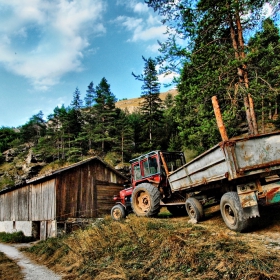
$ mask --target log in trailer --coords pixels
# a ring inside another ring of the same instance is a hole
[[[198,222],[203,219],[205,207],[219,203],[222,217],[228,228],[234,231],[241,232],[248,227],[251,219],[260,216],[259,205],[267,206],[280,202],[280,131],[244,137],[229,139],[225,135],[225,129],[221,133],[223,141],[197,157],[190,162],[186,163],[182,152],[171,152],[154,151],[131,160],[131,186],[121,191],[119,196],[113,198],[118,202],[111,210],[112,219],[118,220],[122,219],[132,210],[138,216],[154,216],[158,214],[161,206],[166,206],[171,213],[176,214],[180,211],[186,210],[190,218]]]

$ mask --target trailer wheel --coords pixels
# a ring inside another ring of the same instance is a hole
[[[132,208],[134,212],[137,216],[145,216],[149,217],[157,215],[160,209],[160,193],[158,189],[152,185],[148,183],[143,183],[139,185],[133,190],[132,197]]]
[[[244,215],[243,209],[240,203],[238,195],[236,192],[226,192],[222,197],[220,203],[220,210],[224,221],[228,228],[232,230],[237,232],[241,232],[245,230],[248,226],[248,220]]]
[[[204,216],[204,213],[203,208],[201,204],[197,199],[193,197],[189,197],[186,201],[186,209],[189,216],[192,220],[196,220],[198,222],[202,220]]]
[[[198,222],[202,220],[204,216],[204,211],[202,205],[196,198],[192,197],[191,197],[187,199],[185,204],[186,210],[190,218],[191,219],[195,220]]]
[[[118,204],[116,204],[116,205],[112,207],[111,212],[111,216],[113,220],[119,221],[125,218],[126,217],[126,213],[125,209],[122,205]]]

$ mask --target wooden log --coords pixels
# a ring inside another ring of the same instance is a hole
[[[214,110],[214,112],[216,119],[218,128],[221,135],[222,140],[224,141],[228,141],[228,138],[225,126],[224,125],[222,117],[219,106],[218,101],[216,96],[213,96],[212,98],[212,102]]]

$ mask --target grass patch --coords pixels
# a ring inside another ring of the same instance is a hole
[[[13,163],[5,162],[2,164],[1,163],[0,169],[1,171],[6,172],[11,171],[9,170],[14,169],[14,165]]]
[[[12,233],[0,232],[0,242],[7,243],[25,243],[30,242],[34,240],[33,237],[29,237],[25,236],[23,232],[21,231],[20,231]]]
[[[55,161],[46,165],[40,170],[39,174],[41,175],[49,173],[53,171],[61,168],[64,167],[65,162],[57,161]]]
[[[14,182],[15,183],[13,179],[10,177],[6,176],[2,176],[0,179],[0,190],[1,190],[7,187],[11,187],[14,186]]]
[[[0,253],[0,279],[11,280],[17,279],[18,280],[24,279],[23,275],[19,266],[13,261],[6,257],[6,255],[1,252]]]
[[[43,261],[47,261],[49,265],[54,265],[57,263],[61,262],[62,258],[63,258],[68,254],[70,250],[67,244],[64,243],[64,239],[68,237],[64,236],[63,237],[55,238],[50,238],[45,241],[40,241],[35,245],[31,247],[27,248],[23,248],[20,250],[25,251],[31,253],[31,255],[36,256],[41,256]]]
[[[50,239],[44,242],[40,242],[27,250],[35,256],[40,258],[57,269],[57,264],[63,272],[70,273],[72,277],[81,277],[85,279],[131,279],[135,280],[150,279],[156,280],[171,279],[241,279],[245,280],[254,279],[280,279],[280,257],[270,255],[259,248],[251,247],[248,243],[241,240],[239,235],[226,235],[223,229],[212,231],[205,226],[188,224],[187,218],[177,219],[139,218],[130,214],[127,219],[122,222],[113,221],[108,217],[88,229],[74,232],[62,238]]]

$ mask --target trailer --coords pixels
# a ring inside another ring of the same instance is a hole
[[[241,231],[247,228],[249,218],[259,217],[259,205],[268,205],[280,202],[280,131],[272,133],[227,140],[220,143],[188,163],[182,166],[168,175],[168,179],[172,193],[186,193],[197,199],[196,203],[186,201],[187,210],[194,212],[190,216],[199,220],[204,216],[200,207],[212,198],[216,200],[220,201],[220,208],[222,216],[227,226],[232,230]]]
[[[131,184],[117,196],[115,196],[116,205],[112,208],[111,213],[114,220],[121,220],[132,210],[137,216],[154,216],[158,214],[160,207],[165,206],[172,214],[187,212],[190,218],[196,222],[203,220],[205,208],[216,204],[220,205],[221,214],[225,223],[229,229],[239,232],[246,230],[250,224],[250,220],[260,216],[259,206],[268,206],[272,204],[280,203],[280,131],[275,132],[228,139],[221,117],[216,99],[212,98],[214,110],[222,139],[220,143],[208,150],[191,161],[186,163],[182,152],[175,152],[153,151],[134,159],[130,161],[131,165]]]

